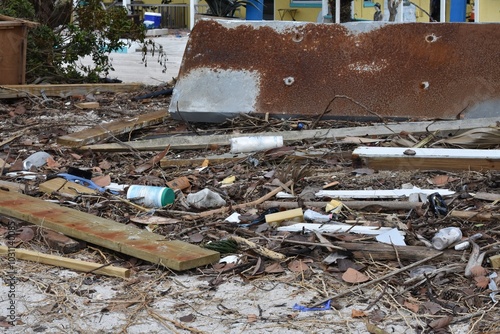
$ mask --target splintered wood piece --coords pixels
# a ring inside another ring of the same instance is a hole
[[[142,115],[136,117],[99,125],[90,129],[86,129],[82,131],[66,135],[58,138],[57,143],[61,145],[76,147],[93,143],[118,135],[126,133],[152,125],[162,123],[167,116],[167,110],[161,110],[156,112]]]
[[[49,84],[17,85],[4,85],[0,86],[0,99],[17,98],[31,96],[41,96],[42,91],[46,96],[61,97],[63,98],[78,95],[86,95],[90,93],[109,92],[131,92],[140,90],[144,85],[139,83],[121,84]]]
[[[10,249],[4,246],[0,246],[0,254],[5,255],[12,251],[16,259],[31,261],[56,266],[67,268],[79,271],[105,275],[124,278],[130,277],[130,271],[129,269],[112,266],[105,266],[101,264],[74,259],[42,253],[24,249],[17,249],[19,248]]]
[[[81,103],[76,103],[75,106],[76,107],[80,109],[95,109],[99,108],[100,105],[99,102],[83,102]]]
[[[493,269],[499,269],[500,267],[500,254],[498,255],[496,255],[489,257],[490,262]]]
[[[81,194],[97,194],[97,191],[77,183],[68,181],[62,178],[55,178],[42,183],[39,186],[39,190],[47,194],[51,194],[55,192],[71,197],[75,197]]]
[[[168,241],[159,235],[148,231],[139,229],[131,225],[126,225],[69,208],[64,207],[16,192],[0,190],[0,214],[19,219],[60,232],[68,236],[94,244],[176,270],[185,270],[212,263],[219,259],[219,253],[177,240]]]
[[[353,151],[352,158],[355,165],[365,165],[371,168],[381,170],[404,170],[427,169],[436,169],[452,171],[469,170],[481,171],[482,170],[498,170],[500,167],[500,150],[449,149],[433,148],[409,148],[387,147],[359,147]]]

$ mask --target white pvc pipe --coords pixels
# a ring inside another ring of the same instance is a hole
[[[189,3],[190,7],[189,5],[189,26],[190,30],[192,30],[194,26],[195,20],[195,5],[199,2],[196,0],[190,0]]]
[[[440,22],[445,22],[446,20],[446,0],[441,0],[440,3]],[[477,3],[477,0],[476,1]]]
[[[480,22],[480,16],[479,12],[480,4],[480,0],[475,0],[474,7],[474,22]]]
[[[340,0],[336,0],[336,4],[335,8],[336,6],[335,15],[335,21],[333,22],[337,23],[340,23],[340,7],[341,5]]]

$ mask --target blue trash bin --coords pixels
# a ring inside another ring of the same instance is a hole
[[[253,0],[249,0],[249,2],[252,2],[255,6],[255,7],[249,4],[247,4],[246,9],[246,20],[263,20],[263,18],[264,0],[257,1]]]

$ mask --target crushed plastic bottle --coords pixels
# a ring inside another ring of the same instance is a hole
[[[462,233],[460,229],[456,227],[447,227],[438,231],[434,237],[433,237],[431,242],[433,247],[438,250],[442,250],[446,248],[454,243],[462,239]]]
[[[226,201],[217,193],[207,188],[206,188],[198,192],[187,195],[186,199],[187,203],[191,206],[199,209],[212,208],[221,207],[226,205]]]

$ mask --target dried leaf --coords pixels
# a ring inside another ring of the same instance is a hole
[[[61,166],[60,163],[59,163],[56,161],[50,156],[49,156],[46,161],[47,165],[47,167],[52,168],[57,168]]]
[[[305,271],[309,269],[309,266],[301,260],[293,260],[288,264],[288,268],[293,272],[300,272]]]
[[[262,258],[260,257],[258,257],[257,262],[253,271],[251,274],[251,276],[254,276],[263,272],[263,265]]]
[[[165,156],[169,151],[170,149],[170,145],[168,145],[164,150],[152,158],[149,162],[153,164],[153,165],[159,163]]]
[[[279,262],[276,262],[269,265],[263,270],[267,273],[282,273],[285,271],[284,269]]]
[[[205,159],[201,165],[201,167],[208,167],[209,165],[209,160],[207,159]]]
[[[196,318],[195,315],[191,314],[187,315],[186,315],[179,318],[180,321],[183,322],[191,322],[195,321]]]
[[[483,128],[477,128],[470,130],[458,135],[453,137],[440,140],[434,144],[445,143],[465,148],[491,148],[497,146],[500,142],[500,127],[485,127]]]
[[[487,270],[481,266],[479,265],[478,265],[471,268],[471,273],[473,277],[476,277],[483,276],[487,275]]]
[[[476,276],[478,277],[474,277],[474,279],[478,288],[483,288],[481,289],[487,288],[490,280],[488,277],[484,276]]]
[[[365,320],[365,324],[368,332],[372,334],[388,334],[386,331],[373,324],[372,324]]]
[[[351,317],[354,318],[366,317],[367,315],[364,311],[355,309],[352,309]]]
[[[355,283],[361,283],[365,282],[369,280],[369,277],[358,271],[352,268],[350,268],[342,275],[342,279],[346,282],[354,284]]]
[[[112,166],[110,162],[106,160],[104,160],[99,163],[99,167],[104,170],[108,170],[112,168]]]
[[[188,178],[184,176],[180,177],[178,177],[166,183],[169,188],[176,190],[183,190],[188,188],[191,186],[190,182]]]
[[[249,314],[247,317],[247,321],[250,323],[256,322],[258,318],[256,314]]]
[[[438,329],[447,327],[451,322],[453,318],[452,316],[445,316],[447,317],[440,318],[433,321],[429,323],[429,327],[433,328],[434,329]]]
[[[431,179],[428,180],[429,183],[438,186],[443,186],[451,182],[453,182],[460,179],[445,175],[437,175]]]
[[[405,300],[404,305],[405,307],[415,313],[418,313],[419,309],[419,305],[411,303],[412,302],[406,301]]]
[[[74,153],[70,153],[70,154],[74,159],[78,160],[82,159],[82,156],[78,154]]]
[[[429,312],[432,316],[433,315],[437,313],[441,310],[442,307],[439,304],[432,302],[429,301],[422,304],[423,306],[427,311],[428,314]]]
[[[20,231],[18,235],[17,234],[17,238],[25,242],[32,240],[34,237],[34,230],[28,227],[22,227],[18,229]]]
[[[18,105],[18,107],[17,105],[14,111],[14,113],[18,115],[22,115],[26,112],[26,108],[22,105]]]
[[[191,242],[196,243],[197,243],[201,242],[204,238],[202,234],[200,233],[194,233],[189,236]]]
[[[110,175],[102,175],[104,176],[100,176],[92,178],[92,181],[97,185],[101,187],[105,187],[109,185],[110,185],[111,181]]]

